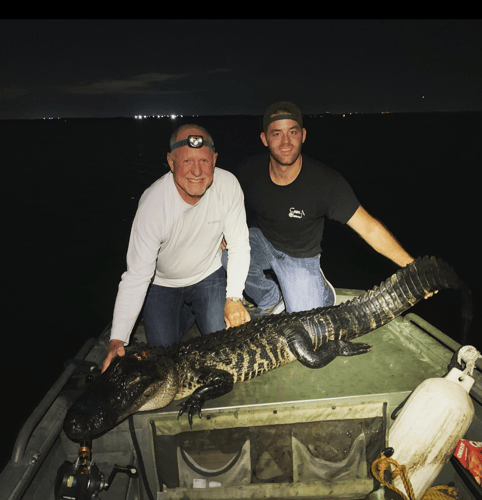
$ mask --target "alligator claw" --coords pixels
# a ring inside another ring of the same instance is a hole
[[[372,346],[368,344],[359,342],[355,343],[348,342],[340,346],[340,354],[344,356],[350,356],[357,355],[369,352]]]
[[[187,412],[188,420],[189,424],[192,430],[192,423],[193,415],[197,414],[202,419],[202,407],[204,404],[204,400],[200,395],[192,394],[185,402],[180,404],[181,408],[178,413],[178,420],[181,415]]]

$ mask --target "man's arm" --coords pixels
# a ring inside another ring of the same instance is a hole
[[[249,314],[244,307],[241,300],[243,291],[249,268],[250,257],[249,234],[246,219],[246,214],[244,204],[244,196],[238,181],[234,178],[234,183],[232,187],[232,206],[225,222],[223,242],[221,248],[226,248],[228,256],[227,271],[227,297],[224,310],[224,319],[227,328],[241,325],[250,320]]]
[[[360,205],[353,216],[348,220],[347,225],[360,235],[373,249],[394,262],[402,268],[414,261],[413,257],[406,252],[392,234],[378,220],[374,218]]]
[[[132,225],[126,259],[127,267],[121,278],[115,302],[110,341],[107,348],[102,370],[105,371],[113,359],[117,356],[122,356],[126,353],[124,347],[128,342],[132,331],[143,305],[148,287],[155,272],[156,262],[162,238],[160,231],[163,225],[157,214],[156,205],[159,198],[151,194],[147,197],[142,197]]]
[[[355,231],[373,248],[378,252],[393,261],[401,267],[404,267],[414,261],[413,257],[406,252],[390,232],[376,219],[369,215],[364,208],[360,206],[347,223]],[[426,293],[424,298],[427,299],[438,291]]]
[[[224,310],[224,320],[227,328],[238,326],[247,322],[250,321],[250,316],[244,306],[242,302],[242,297],[227,297]],[[223,251],[227,248],[226,240],[223,238],[221,245],[221,250]]]

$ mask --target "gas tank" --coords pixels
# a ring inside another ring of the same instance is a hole
[[[445,377],[428,379],[418,386],[408,399],[389,431],[389,446],[394,449],[393,458],[401,465],[405,465],[417,500],[422,498],[426,491],[430,487],[442,468],[452,455],[458,442],[465,434],[473,419],[474,407],[469,394],[475,379],[453,367]],[[398,477],[392,481],[399,490],[405,491],[402,480]]]

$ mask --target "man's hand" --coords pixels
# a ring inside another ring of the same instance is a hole
[[[116,339],[112,339],[109,343],[106,352],[106,356],[103,362],[102,373],[106,370],[114,358],[118,356],[124,356],[125,354],[124,342]]]
[[[227,328],[238,326],[250,321],[250,315],[244,307],[241,301],[235,302],[227,298],[225,305],[224,312],[224,320]]]

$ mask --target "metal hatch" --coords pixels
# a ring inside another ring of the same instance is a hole
[[[363,403],[345,400],[340,404],[321,405],[315,402],[302,402],[209,411],[190,429],[187,422],[178,420],[176,415],[170,414],[151,416],[152,443],[158,486],[158,499],[263,498],[321,498],[327,494],[331,498],[363,498],[376,487],[369,468],[386,444],[386,418],[387,404],[383,401]]]

